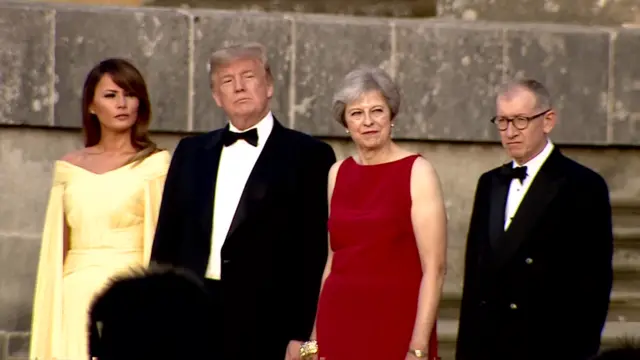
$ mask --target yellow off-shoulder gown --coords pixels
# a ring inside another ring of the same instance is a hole
[[[148,264],[165,179],[170,161],[170,154],[166,151],[160,151],[137,163],[132,163],[103,174],[97,174],[64,161],[56,162],[42,239],[34,300],[30,352],[30,359],[47,360],[88,360],[88,312],[95,295],[106,285],[111,277],[122,271],[127,271],[130,266]],[[65,259],[63,259],[64,225],[65,218],[68,230],[69,248]]]

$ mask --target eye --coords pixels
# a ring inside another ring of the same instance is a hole
[[[115,97],[115,94],[113,93],[109,93],[104,96],[107,98],[111,98]]]
[[[361,114],[361,111],[354,111],[350,113],[350,116],[356,116]]]
[[[383,110],[379,108],[378,109],[374,109],[373,112],[378,113],[379,113],[383,112]]]

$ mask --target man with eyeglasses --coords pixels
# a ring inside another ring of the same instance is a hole
[[[497,95],[497,116],[491,120],[499,133],[502,144],[512,161],[483,174],[478,182],[467,240],[464,280],[456,354],[456,360],[479,360],[588,359],[599,351],[601,334],[607,315],[612,283],[612,257],[613,237],[608,187],[603,178],[595,172],[563,155],[548,138],[557,121],[549,93],[542,84],[534,80],[518,80],[504,86]]]

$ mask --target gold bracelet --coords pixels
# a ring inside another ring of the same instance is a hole
[[[306,358],[306,357],[314,355],[318,353],[318,345],[316,340],[312,340],[303,343],[300,349],[300,355],[302,359]]]
[[[428,355],[427,353],[421,350],[417,349],[411,349],[410,348],[409,353],[416,357],[421,359],[424,358],[426,359]]]

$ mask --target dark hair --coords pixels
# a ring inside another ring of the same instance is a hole
[[[152,264],[147,269],[140,267],[132,267],[130,272],[117,275],[110,280],[105,289],[96,295],[89,309],[88,347],[90,355],[102,360],[155,359],[205,359],[210,353],[210,342],[216,335],[215,329],[210,326],[213,319],[213,310],[210,295],[202,281],[189,270]],[[186,331],[186,329],[197,329],[194,331]]]
[[[139,103],[137,119],[130,132],[131,142],[137,153],[126,162],[128,163],[139,161],[144,159],[157,151],[158,147],[149,137],[149,126],[151,118],[151,107],[147,87],[143,77],[136,67],[126,60],[117,58],[111,58],[102,61],[93,68],[86,77],[83,90],[82,111],[84,142],[85,148],[98,144],[101,138],[101,129],[99,121],[96,115],[90,113],[89,109],[94,99],[96,87],[102,78],[106,75],[110,75],[114,83],[137,98]]]

